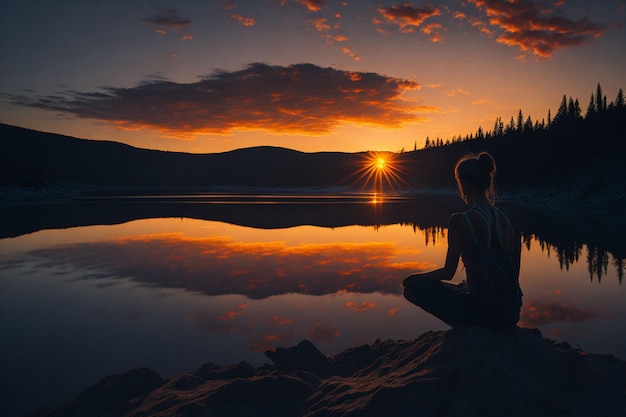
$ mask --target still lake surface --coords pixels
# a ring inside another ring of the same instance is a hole
[[[67,401],[105,376],[147,366],[165,377],[192,372],[208,361],[228,364],[245,360],[256,366],[268,362],[262,353],[269,348],[293,346],[303,339],[311,340],[324,354],[335,354],[347,348],[381,339],[412,339],[429,330],[444,330],[449,327],[404,300],[401,291],[401,280],[410,273],[442,267],[446,251],[446,227],[449,214],[463,209],[456,196],[426,195],[419,197],[386,196],[382,198],[366,194],[248,195],[229,194],[141,195],[130,197],[113,193],[70,201],[0,208],[0,331],[0,403],[6,417]],[[545,337],[567,342],[587,352],[611,354],[626,361],[626,286],[621,284],[626,253],[623,240],[624,224],[616,224],[608,213],[531,209],[509,203],[504,205],[524,237],[520,280],[525,297],[520,326],[539,328]],[[462,280],[465,272],[460,264],[454,281]]]

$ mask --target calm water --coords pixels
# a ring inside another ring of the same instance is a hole
[[[73,202],[4,209],[0,247],[0,405],[14,404],[3,415],[14,415],[45,405],[55,405],[69,399],[104,376],[146,366],[166,377],[193,371],[205,362],[234,363],[245,359],[256,366],[265,362],[264,350],[309,339],[326,355],[380,339],[412,339],[429,330],[448,329],[445,325],[402,299],[400,283],[407,274],[441,267],[445,258],[447,217],[461,207],[455,199],[435,197],[412,199],[350,195],[336,196],[239,196],[224,194],[129,198],[110,196]],[[546,213],[512,207],[508,208],[523,234],[525,243],[522,255],[521,283],[525,294],[521,325],[540,328],[546,337],[580,346],[586,352],[609,353],[626,360],[626,286],[621,284],[624,252],[620,229],[605,215],[560,212]],[[455,280],[464,278],[461,264]]]

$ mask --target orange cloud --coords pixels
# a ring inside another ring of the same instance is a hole
[[[535,2],[528,0],[511,1],[503,0],[469,0],[488,17],[489,25],[502,32],[495,38],[497,42],[510,46],[518,47],[523,53],[522,57],[528,55],[533,55],[539,58],[549,58],[558,49],[570,46],[579,46],[591,38],[600,37],[605,31],[608,25],[595,23],[585,17],[577,20],[573,20],[552,14],[551,10],[544,10]],[[490,33],[489,29],[477,23],[483,32]]]
[[[400,308],[392,308],[390,309],[389,309],[387,314],[387,318],[391,318],[395,316],[397,313],[399,309]]]
[[[191,35],[188,34],[181,37],[182,42],[183,41],[192,40],[195,38]]]
[[[233,14],[229,17],[234,20],[241,24],[242,26],[249,27],[254,26],[256,23],[255,19],[253,18],[244,17],[244,16],[237,14]]]
[[[376,307],[376,303],[374,302],[365,302],[365,301],[360,304],[357,304],[351,301],[346,303],[346,307],[352,310],[360,312],[365,311],[372,309]]]
[[[319,18],[321,19],[316,19],[312,21],[312,23],[316,30],[323,32],[332,29],[332,26],[328,23],[328,19],[326,18]]]
[[[450,90],[444,92],[445,95],[449,97],[454,97],[458,95],[467,95],[467,96],[471,95],[469,91],[459,88]]]
[[[356,61],[360,61],[360,57],[354,52],[349,48],[345,47],[341,49],[343,53],[348,56],[352,59]]]
[[[325,0],[295,0],[296,2],[301,4],[305,6],[308,10],[313,11],[320,11],[321,9],[325,4]]]
[[[484,105],[493,104],[493,101],[489,99],[478,99],[470,102],[470,105]]]
[[[416,8],[407,3],[400,5],[395,5],[385,8],[379,8],[378,11],[388,23],[396,24],[402,32],[407,33],[414,32],[415,28],[420,26],[425,20],[431,17],[441,15],[440,10],[430,6],[426,6],[422,8]],[[376,20],[373,22],[376,23],[380,21]]]
[[[71,91],[50,97],[31,98],[20,96],[12,96],[14,104],[62,112],[82,118],[87,118],[111,123],[127,129],[151,128],[175,136],[188,137],[195,134],[226,134],[234,130],[261,130],[279,133],[292,133],[316,135],[327,133],[342,123],[367,124],[385,127],[399,127],[406,123],[419,121],[418,109],[413,102],[403,99],[403,92],[420,88],[414,80],[394,78],[373,73],[347,71],[319,67],[312,64],[297,64],[286,67],[256,63],[236,72],[217,71],[193,83],[177,83],[161,78],[145,81],[131,88],[110,87],[98,92],[83,93]],[[342,51],[356,61],[360,58],[347,47]]]
[[[422,33],[428,35],[430,40],[434,43],[441,42],[443,39],[441,32],[443,29],[442,25],[437,23],[431,23],[424,26],[420,29]]]

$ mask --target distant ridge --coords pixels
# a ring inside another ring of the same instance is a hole
[[[54,184],[101,186],[149,187],[273,188],[278,189],[342,188],[351,189],[371,188],[373,184],[359,173],[367,162],[368,152],[351,153],[329,152],[306,153],[280,147],[262,146],[219,153],[197,154],[142,149],[111,141],[87,140],[0,124],[0,186],[37,187]],[[460,141],[445,145],[391,155],[399,179],[386,186],[397,191],[410,191],[414,189],[451,189],[455,187],[452,168],[463,154],[490,151],[495,158],[498,166],[496,181],[498,188],[507,192],[525,190],[544,197],[584,201],[601,207],[626,203],[626,140],[622,134],[626,129],[626,106],[609,108],[586,118],[564,117],[544,129],[511,131],[500,135]]]
[[[0,160],[0,185],[27,186],[62,183],[103,186],[166,186],[245,187],[295,187],[300,186],[319,187],[347,185],[341,179],[349,177],[359,156],[354,154],[327,152],[309,154],[285,148],[262,146],[209,154],[196,154],[142,149],[117,142],[81,139],[62,135],[42,132],[1,124],[0,129],[0,145],[3,150]]]

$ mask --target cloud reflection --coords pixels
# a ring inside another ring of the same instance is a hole
[[[120,277],[151,286],[166,288],[178,288],[210,295],[240,294],[252,299],[261,299],[276,295],[295,293],[314,295],[332,294],[344,291],[366,293],[400,294],[401,278],[413,272],[432,268],[431,264],[396,260],[397,255],[406,255],[407,250],[398,248],[394,242],[300,244],[296,246],[289,246],[283,242],[239,242],[225,236],[212,236],[204,238],[191,238],[176,234],[119,238],[113,241],[91,242],[43,249],[30,252],[43,266],[73,266],[85,271],[84,279]],[[243,313],[245,306],[225,314],[224,319]],[[363,309],[369,306],[355,305],[348,308]]]
[[[535,327],[549,324],[557,322],[578,322],[589,321],[597,318],[597,313],[589,309],[583,309],[578,306],[576,301],[568,302],[560,302],[553,300],[536,300],[524,301],[523,307],[519,324],[526,327]],[[559,291],[554,295],[560,295]]]

